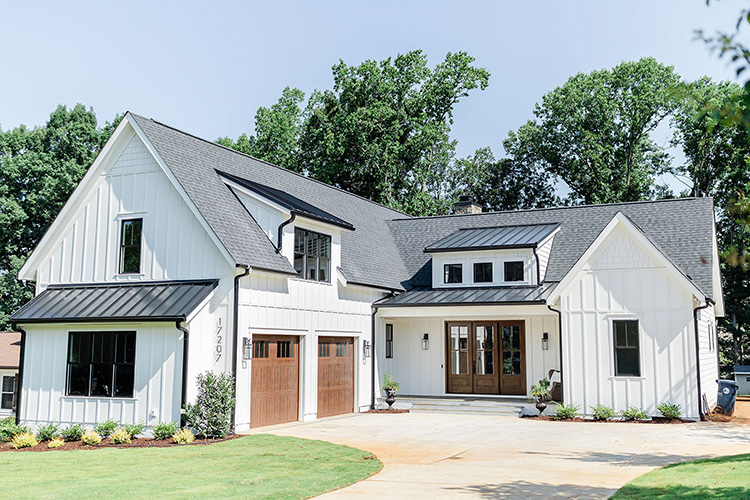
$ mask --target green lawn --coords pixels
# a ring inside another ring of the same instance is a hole
[[[616,500],[647,499],[667,499],[678,498],[687,500],[720,499],[750,499],[750,454],[744,454],[671,465],[648,473],[633,480],[618,491],[612,498]]]
[[[64,499],[181,499],[185,498],[208,499],[261,499],[272,498],[295,499],[311,497],[359,481],[379,471],[382,463],[367,452],[326,442],[268,435],[253,435],[211,445],[158,448],[109,449],[41,452],[0,452],[0,491],[5,498]]]

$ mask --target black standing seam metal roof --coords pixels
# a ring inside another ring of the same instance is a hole
[[[218,284],[218,280],[193,280],[187,281],[145,282],[71,285],[51,285],[16,312],[8,319],[15,323],[95,322],[126,321],[152,321],[183,320],[211,294]]]
[[[531,303],[543,303],[556,284],[557,283],[545,283],[539,286],[495,287],[484,287],[442,288],[434,289],[426,287],[416,288],[394,296],[383,299],[375,303],[373,307],[429,306],[454,305],[465,305],[482,304],[487,305]]]
[[[238,177],[221,171],[216,171],[223,177],[261,196],[265,197],[287,209],[294,213],[306,217],[342,227],[351,230],[356,229],[353,225],[331,214],[280,190],[244,179]]]
[[[429,253],[453,251],[522,248],[534,248],[557,229],[560,223],[550,224],[520,225],[477,228],[461,228],[450,235],[426,247],[424,251]]]

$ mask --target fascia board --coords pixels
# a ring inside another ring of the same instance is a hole
[[[222,181],[231,188],[239,192],[284,214],[288,216],[292,213],[288,208],[278,204],[226,178],[222,177]]]

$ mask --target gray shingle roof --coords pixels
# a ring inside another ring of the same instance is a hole
[[[469,303],[473,304],[522,303],[542,303],[553,289],[555,284],[548,283],[538,286],[479,288],[466,288],[432,289],[428,287],[415,288],[400,294],[382,300],[376,303],[377,306],[386,306],[390,307],[405,306],[454,305],[459,305]]]
[[[713,230],[713,202],[711,198],[686,198],[659,201],[567,207],[518,211],[402,219],[389,222],[403,261],[412,277],[407,287],[428,285],[431,281],[430,255],[424,253],[422,249],[462,228],[539,224],[560,224],[560,229],[555,237],[545,277],[546,282],[560,282],[617,212],[621,212],[632,220],[644,233],[703,293],[712,298]]]
[[[218,283],[217,279],[173,282],[145,282],[73,285],[51,285],[11,316],[10,321],[19,323],[101,321],[168,320],[183,320],[210,295]]]
[[[481,228],[466,228],[460,229],[446,237],[426,247],[424,251],[429,253],[462,250],[515,248],[530,248],[535,247],[559,227],[559,224],[531,224],[533,225],[491,227]]]

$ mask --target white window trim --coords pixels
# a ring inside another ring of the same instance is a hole
[[[115,266],[114,279],[128,279],[145,277],[145,257],[146,241],[145,236],[148,217],[147,212],[130,212],[128,213],[120,213],[115,217],[116,231],[116,237],[115,246],[116,244],[115,260],[114,264]],[[122,230],[122,225],[123,221],[132,220],[134,219],[142,219],[141,238],[141,251],[139,268],[141,269],[139,273],[120,273]]]
[[[614,380],[645,380],[646,378],[643,374],[643,353],[642,349],[643,345],[641,340],[643,335],[642,320],[638,315],[632,314],[612,314],[604,316],[607,321],[609,362],[610,369],[609,370],[610,375],[607,379]],[[638,321],[638,350],[639,370],[641,374],[637,376],[629,375],[617,375],[615,372],[615,342],[614,321]]]

